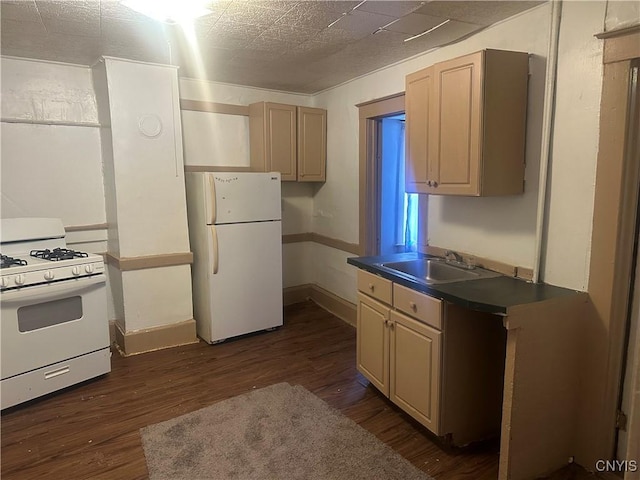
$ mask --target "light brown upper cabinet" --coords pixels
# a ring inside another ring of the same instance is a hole
[[[408,76],[406,81],[407,127],[407,191],[419,193],[478,196],[519,194],[523,193],[528,69],[528,53],[493,50],[484,50],[473,54],[442,62]]]
[[[325,182],[326,154],[326,110],[267,102],[260,102],[249,105],[250,127],[250,163],[253,171],[280,171],[282,181]]]
[[[405,107],[405,116],[406,126],[405,130],[406,140],[406,192],[421,193],[430,193],[429,178],[435,178],[433,173],[428,172],[429,120],[429,116],[433,85],[433,67],[429,67],[409,75],[406,78]]]
[[[306,107],[297,107],[298,129],[298,181],[311,182],[324,182],[326,178],[325,172],[326,168],[326,149],[327,111],[323,109]]]

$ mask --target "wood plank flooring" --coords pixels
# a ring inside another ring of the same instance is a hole
[[[254,335],[212,346],[204,342],[125,358],[114,352],[111,374],[4,411],[1,420],[1,475],[3,479],[145,479],[148,474],[138,431],[142,427],[181,415],[248,391],[284,381],[302,385],[385,442],[419,468],[439,480],[485,480],[497,478],[498,444],[487,444],[464,451],[441,448],[433,436],[371,387],[355,368],[355,329],[310,302],[286,307],[284,327],[276,331]],[[595,478],[574,467],[553,474],[553,480]]]

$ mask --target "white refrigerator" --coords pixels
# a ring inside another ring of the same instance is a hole
[[[194,262],[192,267],[194,310],[198,336],[209,343],[215,343],[244,334],[277,327],[283,325],[282,284],[281,188],[279,173],[248,173],[187,172],[186,186],[190,241],[194,255]]]

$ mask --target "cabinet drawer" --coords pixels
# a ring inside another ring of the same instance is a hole
[[[399,310],[404,312],[411,316],[420,320],[429,325],[438,329],[442,329],[442,301],[399,285],[393,284],[393,306]]]
[[[379,276],[367,272],[362,270],[358,270],[357,281],[359,290],[370,296],[390,305],[392,304],[392,282]]]

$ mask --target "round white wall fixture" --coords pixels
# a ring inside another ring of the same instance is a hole
[[[157,115],[153,114],[147,114],[140,117],[139,116],[138,127],[140,131],[144,136],[152,138],[158,136],[162,131],[162,121]]]

